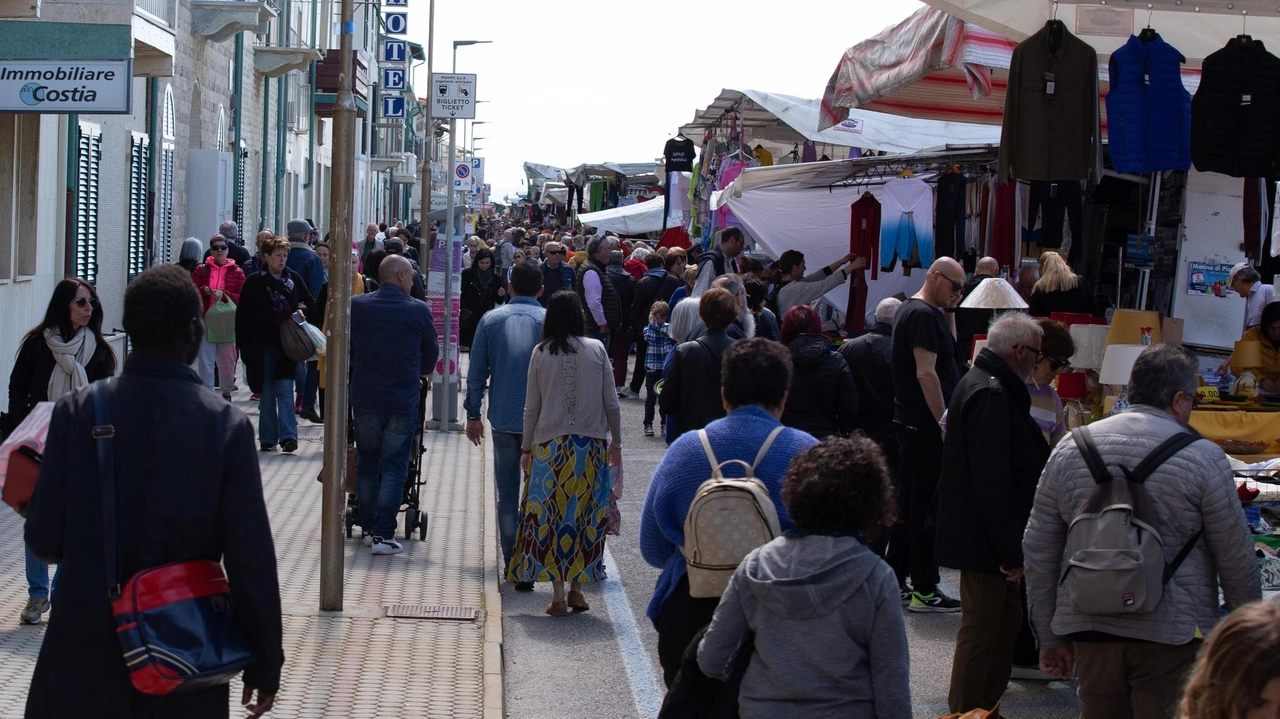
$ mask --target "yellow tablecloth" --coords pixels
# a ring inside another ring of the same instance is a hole
[[[1219,411],[1198,410],[1191,413],[1190,425],[1208,439],[1270,442],[1268,451],[1275,452],[1280,450],[1280,412],[1260,412],[1243,410]]]

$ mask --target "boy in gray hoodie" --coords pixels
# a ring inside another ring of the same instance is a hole
[[[794,459],[784,480],[783,499],[796,528],[748,554],[731,579],[698,650],[698,665],[709,678],[726,679],[748,634],[754,632],[754,651],[740,687],[739,708],[741,718],[773,717],[910,719],[912,715],[907,643],[897,582],[892,569],[863,543],[862,537],[894,523],[896,501],[883,456],[876,444],[860,435],[850,439],[829,438]]]

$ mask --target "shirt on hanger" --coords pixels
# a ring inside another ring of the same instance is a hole
[[[933,210],[933,190],[928,184],[917,178],[897,178],[887,182],[880,194],[882,209],[880,256],[881,270],[890,271],[894,269],[896,261],[901,260],[904,268],[928,266],[934,261]]]
[[[695,147],[693,142],[686,138],[682,139],[678,137],[670,139],[665,143],[663,156],[665,161],[665,169],[669,172],[681,171],[688,172],[692,171],[695,158]]]

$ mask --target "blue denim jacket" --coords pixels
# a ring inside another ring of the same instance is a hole
[[[534,297],[514,296],[509,302],[483,314],[471,345],[464,407],[469,420],[480,419],[481,407],[487,383],[492,376],[489,401],[488,418],[494,431],[515,434],[522,433],[528,370],[533,350],[541,338],[546,311]]]

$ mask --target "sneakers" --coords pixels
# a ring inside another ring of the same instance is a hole
[[[905,606],[909,605],[911,601],[911,595],[912,593],[910,589],[905,583],[899,586],[901,604]]]
[[[264,442],[260,444],[260,451],[266,452],[275,450],[276,445],[273,443],[268,443]]]
[[[946,595],[939,589],[935,589],[933,593],[923,594],[917,591],[911,592],[911,599],[907,607],[908,611],[923,613],[952,613],[961,611],[961,605],[959,601]]]
[[[287,453],[292,453],[296,451],[298,447],[298,443],[296,439],[286,439],[281,442],[281,451]]]
[[[392,555],[400,553],[404,551],[403,546],[396,540],[392,538],[373,537],[371,552],[374,555]]]
[[[373,544],[374,536],[367,534],[363,534],[361,541],[364,547],[371,547]]]
[[[24,625],[35,625],[41,623],[43,613],[49,611],[50,603],[48,599],[34,598],[29,598],[20,615],[20,623]]]
[[[643,427],[644,436],[649,437],[654,437],[654,432],[652,424],[645,424]]]
[[[624,387],[619,393],[619,397],[630,399],[639,399],[642,397],[639,393],[632,390],[628,387]]]

